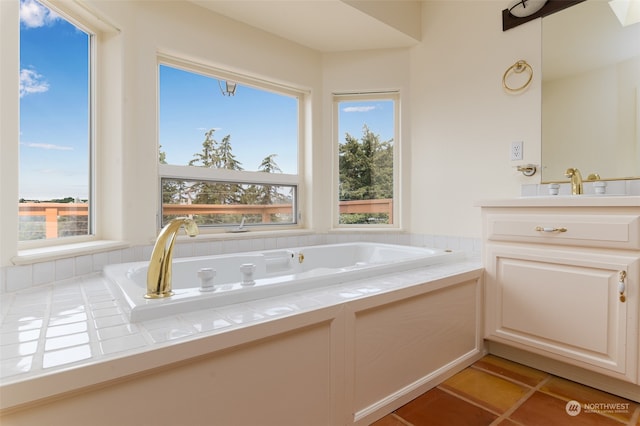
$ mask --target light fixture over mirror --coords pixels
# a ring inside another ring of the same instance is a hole
[[[236,91],[237,83],[232,81],[224,81],[224,87],[223,89],[222,83],[219,79],[218,81],[221,92],[224,96],[234,96]]]
[[[547,0],[516,0],[509,5],[508,9],[510,14],[516,17],[525,17],[530,16],[539,11],[547,2]]]
[[[512,0],[508,3],[508,7],[502,11],[502,17],[503,31],[505,31],[535,19],[553,14],[578,3],[586,0]]]

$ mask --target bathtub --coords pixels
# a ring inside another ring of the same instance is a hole
[[[407,246],[359,242],[270,250],[211,256],[174,259],[172,277],[173,296],[161,299],[145,299],[148,262],[140,262],[109,265],[104,268],[104,276],[118,288],[129,308],[129,319],[133,322],[148,320],[203,309],[217,307],[312,289],[380,275],[452,261],[464,257],[462,252]]]

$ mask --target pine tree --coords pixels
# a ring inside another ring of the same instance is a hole
[[[205,132],[205,139],[202,145],[202,152],[194,154],[194,158],[187,164],[194,166],[232,170],[243,170],[241,163],[237,160],[232,152],[232,147],[230,141],[232,136],[226,135],[220,143],[214,139],[215,128]],[[196,183],[193,187],[196,194],[194,199],[194,203],[201,204],[236,204],[240,202],[244,191],[242,185],[233,183]]]
[[[363,127],[363,134],[360,140],[347,133],[345,137],[345,142],[339,145],[339,193],[340,201],[359,200],[368,200],[393,198],[393,139],[386,141],[380,141],[380,137],[372,132],[365,123]],[[371,219],[381,222],[390,220],[386,214],[345,214],[340,217],[340,223],[368,223]]]
[[[393,198],[393,139],[381,142],[379,135],[375,134],[364,124],[362,138],[359,140],[347,133],[345,137],[345,142],[339,145],[339,166],[340,200],[364,200],[388,198]]]
[[[276,204],[282,201],[283,196],[278,192],[277,187],[270,185],[262,185],[262,191],[259,192],[258,197],[258,203],[263,204]],[[257,171],[268,173],[282,173],[282,171],[274,159],[278,154],[271,154],[263,159]]]

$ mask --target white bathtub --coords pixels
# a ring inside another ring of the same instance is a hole
[[[211,256],[174,259],[172,278],[173,296],[161,299],[145,299],[148,262],[140,262],[111,265],[104,267],[104,275],[120,289],[130,309],[130,320],[135,322],[207,308],[216,307],[327,286],[354,280],[452,261],[464,257],[463,253],[428,248],[372,243],[347,243]],[[214,270],[213,289],[210,282],[198,277],[201,270]],[[242,274],[241,266],[255,270],[250,277]]]

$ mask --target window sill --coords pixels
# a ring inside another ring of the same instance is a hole
[[[308,229],[296,228],[267,230],[263,229],[249,229],[243,232],[217,231],[211,232],[201,231],[196,238],[198,240],[191,240],[189,241],[206,240],[225,240],[265,238],[295,237],[298,236],[312,235],[315,233]],[[180,239],[188,240],[190,239],[181,235]]]
[[[112,250],[115,250],[129,247],[129,243],[118,241],[100,240],[94,241],[70,244],[37,248],[17,251],[19,253],[10,260],[15,265],[26,265],[34,263],[54,260],[81,255],[85,255]]]
[[[330,233],[337,233],[335,234],[344,233],[406,233],[406,230],[399,227],[366,227],[366,225],[361,227],[355,226],[345,226],[335,227],[328,231]]]

